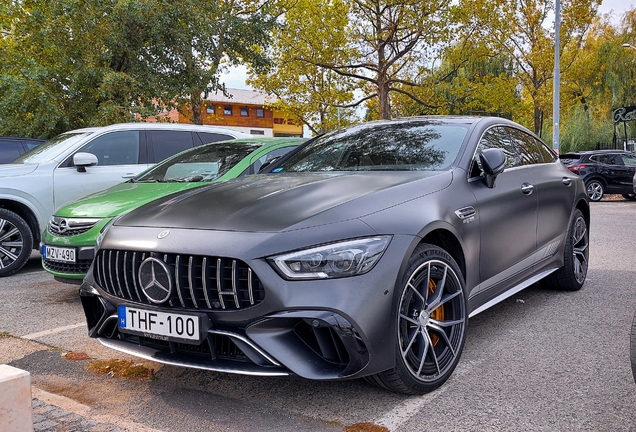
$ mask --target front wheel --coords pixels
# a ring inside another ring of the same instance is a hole
[[[0,277],[8,276],[18,271],[25,265],[29,258],[33,247],[33,237],[29,227],[21,217],[15,213],[6,209],[0,209]]]
[[[394,337],[396,345],[396,364],[394,368],[368,378],[370,382],[393,391],[408,394],[422,394],[427,393],[441,386],[450,376],[458,363],[464,344],[467,327],[467,311],[462,274],[453,258],[442,249],[432,245],[423,244],[417,247],[409,261],[407,272],[398,287],[401,293],[397,307],[396,316],[397,331]]]
[[[548,287],[568,291],[575,291],[580,289],[585,281],[588,269],[589,247],[589,235],[586,221],[581,211],[576,208],[567,233],[564,255],[564,265],[549,276],[546,281]]]
[[[598,180],[594,179],[586,183],[586,191],[588,196],[590,200],[595,202],[600,201],[603,197],[605,192],[605,188],[602,182]]]

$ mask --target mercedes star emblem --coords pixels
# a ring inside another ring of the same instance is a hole
[[[142,290],[150,302],[160,304],[166,301],[170,298],[172,291],[172,277],[170,269],[164,262],[153,257],[148,257],[141,264],[138,271],[138,279]]]

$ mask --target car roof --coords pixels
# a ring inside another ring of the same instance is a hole
[[[100,127],[92,127],[76,129],[67,131],[67,133],[99,132],[113,130],[185,130],[197,132],[220,133],[231,133],[239,137],[249,138],[250,135],[233,129],[229,127],[206,125],[195,125],[186,123],[140,122],[133,122],[129,123],[118,123]]]

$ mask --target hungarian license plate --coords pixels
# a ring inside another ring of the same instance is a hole
[[[118,308],[118,314],[119,328],[123,330],[128,330],[142,333],[146,336],[153,337],[158,337],[158,339],[173,338],[192,340],[200,340],[200,317],[196,315],[191,315],[151,311],[120,305]]]
[[[67,248],[45,245],[42,252],[44,258],[53,261],[69,263],[76,263],[76,248]]]

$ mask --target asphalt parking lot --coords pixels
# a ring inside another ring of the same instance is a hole
[[[592,204],[590,266],[587,281],[580,292],[552,292],[533,286],[471,319],[464,353],[455,373],[443,387],[427,395],[407,397],[377,389],[362,381],[324,382],[229,375],[143,362],[106,349],[87,337],[76,287],[60,284],[40,269],[35,253],[24,272],[0,280],[3,301],[0,306],[0,361],[31,372],[37,430],[51,431],[64,430],[293,431],[379,430],[380,426],[392,431],[436,430],[467,431],[480,430],[531,431],[625,431],[636,430],[636,389],[630,368],[629,335],[636,305],[634,249],[636,242],[636,202],[606,200]],[[102,375],[86,370],[98,360],[115,364],[114,360],[130,360],[155,372],[151,379],[119,378],[115,370]],[[379,426],[355,429],[361,422]]]

